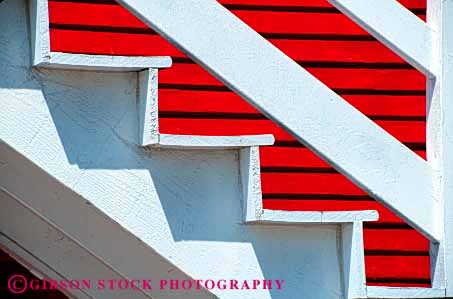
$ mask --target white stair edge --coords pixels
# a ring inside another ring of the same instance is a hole
[[[138,137],[138,144],[143,147],[176,148],[185,148],[200,149],[204,148],[215,149],[242,148],[246,147],[270,145],[274,144],[275,139],[272,134],[247,135],[233,136],[208,136],[194,135],[164,134],[160,133],[159,128],[158,103],[158,70],[153,68],[149,68],[138,73],[138,92],[137,107],[139,128]]]
[[[352,211],[291,211],[271,210],[263,209],[261,214],[254,220],[250,219],[246,222],[277,223],[291,223],[295,224],[300,223],[310,223],[314,224],[319,223],[348,223],[360,221],[376,221],[378,218],[378,213],[374,210]]]
[[[259,225],[267,225],[271,224],[284,225],[325,224],[331,224],[340,225],[338,236],[338,245],[341,252],[341,262],[343,274],[344,298],[351,299],[366,298],[367,294],[366,283],[364,250],[363,233],[363,221],[374,221],[378,219],[378,212],[374,210],[352,211],[341,211],[337,212],[325,211],[291,211],[269,210],[263,208],[262,197],[260,165],[259,150],[259,146],[255,146],[240,149],[240,175],[241,179],[244,220],[244,224]]]
[[[124,56],[94,55],[53,52],[50,49],[49,21],[48,0],[29,0],[30,20],[32,36],[33,66],[37,67],[57,69],[89,71],[130,72],[138,72],[138,99],[137,103],[138,115],[138,145],[143,146],[151,146],[165,148],[238,148],[259,145],[270,145],[274,143],[273,135],[222,136],[199,136],[164,134],[159,134],[158,121],[158,102],[157,98],[158,80],[158,69],[171,67],[172,63],[171,56]]]
[[[350,223],[345,223],[341,225],[341,229],[339,246],[341,249],[341,260],[343,275],[344,297],[348,299],[366,298],[366,283],[365,260],[365,256],[363,234],[363,222],[361,221]]]
[[[241,150],[240,163],[241,175],[242,179],[243,197],[244,223],[285,223],[289,224],[304,223],[340,223],[368,221],[374,221],[378,220],[378,212],[374,210],[344,211],[290,211],[272,210],[264,209],[262,202],[260,165],[259,150],[258,145]]]
[[[380,299],[381,298],[391,299],[396,298],[400,299],[421,298],[446,298],[446,293],[445,289],[426,288],[410,287],[391,287],[371,286],[367,286],[367,297],[370,298]]]
[[[272,145],[275,140],[272,134],[254,135],[228,136],[209,136],[187,135],[159,134],[159,139],[158,143],[149,145],[164,148],[209,148],[213,149],[218,148],[220,149],[225,148],[239,148],[257,146]]]
[[[344,284],[346,293],[345,299],[370,298],[435,298],[445,297],[445,290],[437,289],[373,287],[366,287],[365,280],[364,252],[363,243],[363,221],[374,221],[378,219],[378,213],[374,210],[352,211],[290,211],[268,210],[263,208],[262,203],[261,180],[259,154],[259,145],[272,145],[275,139],[271,134],[261,135],[233,136],[208,136],[165,134],[159,133],[158,118],[158,69],[170,67],[172,63],[169,56],[153,57],[138,57],[76,54],[56,52],[50,51],[48,0],[29,0],[32,32],[33,64],[36,67],[52,68],[57,69],[130,72],[138,72],[138,98],[137,102],[138,116],[138,144],[143,147],[206,149],[239,149],[240,177],[243,195],[244,217],[244,222],[250,224],[341,224],[340,246],[342,251]]]
[[[120,56],[98,55],[77,54],[57,52],[50,52],[50,58],[46,61],[42,61],[34,65],[35,67],[39,67],[59,69],[80,70],[105,71],[128,72],[140,71],[151,68],[168,68],[173,64],[170,56],[152,56],[148,57],[138,56]]]
[[[49,14],[48,7],[48,0],[29,0],[30,19],[32,39],[31,43],[33,54],[32,62],[34,67],[55,68],[60,69],[83,70],[106,71],[117,71],[121,72],[128,71],[138,71],[150,68],[168,68],[172,65],[171,57],[167,56],[121,56],[99,55],[76,54],[70,53],[52,52],[50,46]]]

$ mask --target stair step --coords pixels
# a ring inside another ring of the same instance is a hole
[[[378,214],[376,210],[353,211],[332,211],[328,212],[316,211],[291,211],[269,210],[263,209],[261,214],[254,220],[248,219],[247,222],[278,223],[284,224],[287,223],[337,223],[369,221],[374,221],[378,220]]]
[[[211,148],[209,149],[218,148],[240,148],[254,146],[272,145],[274,142],[274,138],[272,134],[254,135],[230,136],[210,136],[188,135],[159,134],[158,143],[150,145],[151,146],[166,148]]]
[[[167,68],[171,66],[172,62],[170,56],[139,57],[137,56],[118,56],[96,55],[75,54],[56,52],[50,52],[48,60],[40,62],[34,66],[36,67],[40,67],[60,69],[81,70],[123,72],[135,71],[139,71],[151,68]]]
[[[384,298],[388,299],[395,298],[445,298],[445,289],[428,288],[406,287],[391,287],[371,286],[367,286],[367,294],[368,298]]]

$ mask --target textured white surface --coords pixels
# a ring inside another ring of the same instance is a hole
[[[369,0],[365,1],[349,0],[327,0],[333,5],[356,22],[358,24],[404,59],[426,75],[435,76],[436,74],[435,64],[432,58],[432,46],[437,34],[426,23],[407,9],[401,4],[394,0]]]
[[[453,154],[453,105],[453,25],[453,0],[429,0],[428,4],[427,21],[432,28],[438,32],[438,38],[433,45],[434,49],[433,58],[438,70],[438,76],[434,79],[429,80],[427,86],[427,153],[428,161],[432,166],[436,175],[435,184],[436,197],[440,200],[443,210],[439,218],[442,226],[443,235],[440,243],[431,244],[431,269],[433,286],[437,288],[446,288],[447,297],[453,297]]]
[[[421,298],[427,299],[430,298],[445,298],[445,289],[416,288],[399,288],[385,287],[367,286],[367,292],[368,298],[373,299],[373,298],[378,299],[391,299],[396,298],[400,299]]]
[[[30,20],[31,29],[30,36],[32,52],[32,64],[35,65],[48,62],[50,59],[50,41],[48,9],[48,0],[27,0],[28,4]]]
[[[152,147],[180,149],[188,148],[189,149],[199,149],[206,148],[210,149],[219,148],[240,148],[261,145],[272,145],[275,140],[272,134],[237,136],[206,136],[188,135],[160,134],[159,130],[158,105],[158,73],[157,69],[150,69],[142,71],[138,74],[138,96],[137,103],[139,128],[138,139],[138,145],[145,147]]]
[[[181,270],[191,277],[205,279],[235,278],[240,279],[285,279],[283,290],[229,291],[214,291],[215,295],[227,299],[300,299],[301,294],[308,299],[339,299],[343,297],[339,251],[339,225],[285,227],[269,225],[259,227],[243,225],[242,190],[240,180],[239,150],[194,150],[142,149],[136,145],[138,137],[136,95],[138,76],[134,73],[100,73],[42,69],[32,70],[24,1],[4,1],[0,6],[0,72],[7,75],[0,77],[0,98],[2,110],[0,121],[0,139],[7,144],[0,146],[0,172],[9,174],[0,176],[0,184],[26,205],[64,232],[89,252],[127,277],[146,277],[165,274],[183,277]],[[180,294],[168,292],[155,297],[160,298],[211,298],[212,293]],[[48,262],[58,266],[58,256],[51,255]],[[8,235],[22,232],[11,227]],[[23,240],[34,240],[23,232]]]
[[[152,68],[167,68],[171,66],[172,62],[170,56],[151,56],[147,57],[141,56],[118,56],[98,55],[76,54],[70,53],[52,52],[50,48],[50,38],[48,0],[27,0],[28,2],[31,32],[31,42],[33,66],[40,67],[62,69],[106,71],[117,71],[121,72],[130,71],[140,71]]]
[[[139,131],[138,136],[138,144],[141,146],[145,146],[151,144],[159,143],[159,132],[158,109],[158,71],[155,69],[149,69],[140,72],[138,75],[137,110],[138,116],[138,127]]]
[[[319,212],[315,211],[311,212],[293,211],[286,211],[270,210],[264,209],[260,217],[254,222],[292,223],[294,224],[301,223],[338,223],[362,221],[376,221],[378,218],[378,214],[375,210],[335,212]]]
[[[260,217],[263,212],[261,183],[260,160],[259,147],[243,148],[239,154],[239,159],[241,182],[242,199],[243,217],[244,221],[247,222],[254,221]]]
[[[274,142],[274,138],[272,134],[256,135],[228,136],[207,136],[185,135],[159,134],[159,143],[155,146],[166,148],[236,148],[249,147],[263,145],[272,145]]]
[[[345,298],[349,299],[366,298],[367,295],[366,290],[366,282],[365,263],[364,252],[363,229],[363,222],[343,223],[341,232],[342,234],[341,238],[342,242],[341,247],[342,253],[343,275],[345,291]]]
[[[63,279],[67,280],[78,279],[89,279],[94,282],[100,279],[131,279],[112,270],[110,266],[106,265],[95,256],[89,253],[65,234],[42,219],[37,215],[20,204],[16,199],[12,198],[4,191],[0,190],[0,231],[0,247],[5,247],[22,258],[31,270],[38,269],[47,279]],[[152,297],[141,292],[131,290],[118,292],[107,289],[100,290],[94,288],[79,290],[65,290],[76,299],[91,298],[108,299],[112,298],[147,299]],[[26,249],[18,248],[17,244],[23,245]],[[48,265],[55,267],[50,269]],[[28,220],[26,225],[24,219]],[[40,257],[39,261],[36,256]]]
[[[122,72],[127,71],[140,71],[152,68],[167,68],[171,66],[172,62],[170,56],[152,56],[148,57],[128,56],[117,56],[95,55],[77,54],[54,52],[50,52],[50,57],[49,61],[39,63],[35,66],[49,68],[81,70],[110,71],[118,71]]]
[[[431,168],[426,162],[349,104],[263,38],[216,1],[180,0],[167,1],[119,0],[123,5],[171,42],[184,51],[216,77],[267,116],[289,132],[298,140],[304,143],[375,198],[385,204],[390,209],[433,240],[440,240],[440,231],[434,220],[439,216],[440,206],[434,199]]]

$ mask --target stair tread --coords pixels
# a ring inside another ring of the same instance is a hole
[[[376,221],[378,218],[378,213],[374,210],[352,211],[327,211],[329,212],[321,211],[291,211],[271,210],[263,209],[262,214],[255,219],[247,221],[257,223],[261,222],[266,223],[266,222],[275,223],[344,223],[349,222],[372,221]]]
[[[159,135],[159,143],[150,146],[155,146],[169,148],[234,148],[255,146],[270,145],[274,144],[274,138],[272,134],[249,135],[231,136],[212,136],[190,135],[160,134]]]
[[[111,71],[138,71],[153,68],[169,68],[172,64],[171,57],[167,56],[119,56],[99,55],[77,54],[57,52],[50,52],[50,60],[41,62],[36,66],[40,67],[79,70]]]

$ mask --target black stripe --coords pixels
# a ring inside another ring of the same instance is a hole
[[[366,222],[362,224],[365,229],[396,229],[401,230],[399,229],[411,230],[415,230],[407,224],[398,222],[399,223],[388,223],[370,222]]]
[[[425,96],[426,94],[425,90],[390,90],[362,89],[333,89],[333,91],[340,95],[390,95],[388,96],[397,95],[404,95]],[[199,85],[175,83],[159,83],[159,88],[166,89],[178,89],[182,90],[205,91],[231,91],[228,87],[224,86],[208,85]]]
[[[384,250],[378,249],[376,250],[365,250],[365,255],[370,256],[429,256],[429,251],[420,251],[400,250]]]
[[[266,5],[244,4],[221,4],[226,8],[232,10],[259,11],[286,12],[296,12],[319,13],[327,13],[340,14],[341,12],[333,6],[329,7],[306,7],[302,6],[280,5]],[[117,1],[111,0],[50,0],[50,2],[61,2],[78,3],[101,4],[118,5]],[[413,8],[409,10],[413,13],[422,16],[426,15],[426,9],[422,8]]]
[[[296,194],[288,193],[290,194],[282,193],[264,193],[262,196],[263,199],[273,199],[280,200],[278,199],[301,200],[333,200],[356,201],[374,201],[370,196],[366,195],[354,195],[332,194]]]
[[[199,119],[222,119],[229,120],[233,119],[242,120],[268,120],[268,118],[261,114],[257,113],[247,113],[225,112],[197,112],[175,111],[160,111],[159,114],[160,118],[176,118]],[[382,121],[426,121],[426,116],[411,116],[389,115],[370,115],[369,118],[373,120]]]
[[[366,278],[367,282],[384,283],[406,283],[425,284],[429,284],[431,283],[430,279],[418,278],[408,278],[400,277],[396,278],[392,277],[368,277]]]
[[[261,172],[264,173],[319,173],[323,173],[338,174],[338,172],[333,168],[310,167],[288,167],[284,166],[282,167],[261,167]]]
[[[294,60],[303,67],[312,68],[338,68],[361,69],[415,69],[407,63],[403,63],[369,62],[358,62],[336,61],[308,61]],[[172,57],[173,63],[190,64],[197,64],[193,60],[187,57]]]

